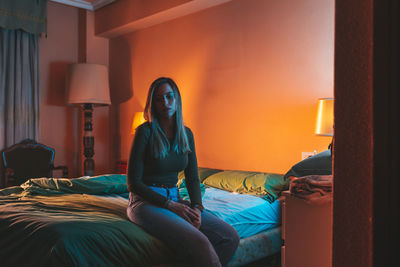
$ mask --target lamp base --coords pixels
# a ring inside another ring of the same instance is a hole
[[[92,124],[92,120],[93,104],[84,104],[84,130],[85,130],[83,139],[84,153],[85,158],[86,158],[84,162],[84,175],[87,176],[93,176],[94,174],[94,170],[95,164],[93,159],[92,158],[94,155],[94,137],[92,132],[93,128]]]
[[[87,158],[86,160],[85,158],[84,165],[84,175],[87,176],[94,176],[94,170],[95,164],[93,159],[91,158]]]

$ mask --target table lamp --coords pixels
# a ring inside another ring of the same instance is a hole
[[[84,134],[83,141],[85,161],[84,162],[84,176],[93,176],[94,174],[95,164],[93,159],[94,153],[94,141],[92,120],[93,106],[111,105],[108,74],[107,66],[96,64],[78,63],[80,64],[71,64],[68,66],[66,83],[67,81],[67,103],[82,106],[84,111]]]
[[[315,134],[321,136],[333,136],[334,112],[334,99],[332,98],[319,98],[318,101],[317,117],[316,122]],[[332,149],[332,141],[330,145],[329,144],[329,149],[333,150]]]
[[[134,135],[137,127],[146,121],[144,117],[144,112],[135,112],[134,115],[132,122],[131,134]]]

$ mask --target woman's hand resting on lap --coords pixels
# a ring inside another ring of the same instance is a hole
[[[198,229],[200,228],[201,224],[201,211],[197,208],[190,208],[192,211],[196,213],[196,217],[194,218],[192,218],[192,225]]]
[[[195,208],[191,208],[188,206],[184,204],[178,202],[172,201],[170,201],[167,208],[184,219],[190,223],[195,227],[196,227],[198,230],[201,224],[201,212],[199,209]]]

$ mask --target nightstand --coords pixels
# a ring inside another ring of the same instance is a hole
[[[288,190],[282,193],[284,197],[282,204],[282,236],[283,244],[281,249],[282,261],[282,267],[332,267],[332,203],[328,203],[323,205],[315,205],[309,204],[302,199],[292,196]]]

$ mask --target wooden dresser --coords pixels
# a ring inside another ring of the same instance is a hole
[[[282,253],[282,267],[332,267],[332,203],[321,205],[312,205],[299,198],[292,196],[289,191],[283,192],[284,200],[282,203],[282,237],[283,243],[281,251]]]

